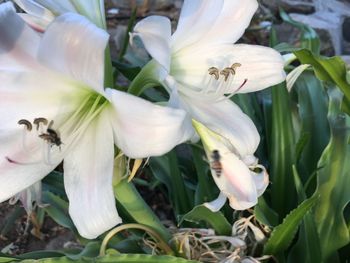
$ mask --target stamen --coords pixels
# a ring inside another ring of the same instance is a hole
[[[208,69],[209,75],[214,76],[217,81],[219,78],[219,69],[215,67],[212,67]]]
[[[41,127],[40,123],[41,124],[46,125],[48,124],[48,120],[44,118],[40,117],[41,118],[35,118],[33,122],[33,124],[34,124],[38,127],[35,129],[39,130],[39,127]]]
[[[226,68],[220,71],[220,75],[223,75],[224,77],[224,78],[225,83],[228,79],[231,73],[230,69],[231,71],[232,69],[230,68]]]
[[[22,119],[18,121],[18,124],[21,125],[25,125],[27,130],[30,131],[32,130],[32,125],[28,120]]]
[[[230,98],[237,92],[246,84],[248,80],[246,78],[244,81],[236,90],[232,90],[232,86],[236,72],[236,69],[243,65],[239,63],[234,63],[229,67],[220,70],[216,67],[210,67],[208,70],[208,74],[203,78],[200,90],[198,92],[198,87],[194,87],[181,89],[182,93],[190,97],[195,97],[203,101],[215,101],[215,102]],[[220,76],[223,76],[221,80],[220,81]]]

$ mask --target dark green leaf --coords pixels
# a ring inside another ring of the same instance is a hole
[[[179,223],[180,225],[184,220],[197,223],[201,222],[205,222],[211,226],[215,231],[218,235],[231,235],[232,230],[232,226],[230,224],[221,212],[213,212],[203,205],[199,205],[199,206],[194,207],[191,211],[182,217]]]
[[[308,64],[312,65],[318,78],[323,81],[327,81],[333,83],[339,87],[344,94],[347,101],[343,106],[343,110],[345,110],[349,116],[350,115],[350,111],[348,108],[350,97],[350,84],[347,82],[346,77],[347,72],[346,69],[346,65],[344,61],[339,57],[326,58],[318,56],[313,54],[307,50],[300,50],[294,52],[302,64]]]
[[[290,263],[299,262],[322,262],[322,253],[320,245],[320,241],[316,226],[314,219],[313,214],[307,213],[304,217],[299,234],[298,240],[294,247],[291,250],[288,256],[288,260]],[[293,170],[295,183],[297,190],[299,202],[306,200],[306,194],[295,166],[294,165]]]
[[[315,196],[309,199],[308,199],[302,203],[295,209],[291,213],[287,215],[282,224],[281,224],[274,229],[268,241],[265,246],[264,250],[264,254],[275,255],[286,250],[290,244],[294,237],[303,218],[306,213],[310,211],[313,206],[315,205],[317,200],[318,200],[318,196]]]
[[[314,214],[317,227],[320,235],[321,247],[324,259],[326,262],[337,250],[350,242],[349,230],[344,218],[343,214],[345,206],[350,202],[350,193],[349,189],[350,183],[350,146],[348,142],[350,134],[350,118],[340,111],[340,107],[343,95],[335,88],[329,89],[330,105],[328,118],[331,129],[331,139],[320,160],[318,166],[323,168],[318,171],[317,193],[320,195],[320,202],[316,205]]]
[[[295,138],[292,120],[291,105],[289,94],[284,84],[281,84],[276,86],[272,87],[272,123],[271,134],[267,134],[271,141],[269,156],[271,167],[270,171],[272,184],[271,185],[271,206],[280,216],[284,217],[292,208],[296,206],[296,193],[292,186],[294,183],[293,179],[292,166],[295,162]]]
[[[314,77],[314,75],[309,72],[305,72],[297,81],[295,87],[298,97],[298,108],[301,124],[301,134],[296,149],[296,153],[298,157],[298,169],[300,173],[301,180],[305,183],[316,170],[318,161],[322,153],[329,141],[330,137],[329,125],[327,120],[328,104],[328,97],[321,82]],[[303,139],[303,135],[308,137]]]

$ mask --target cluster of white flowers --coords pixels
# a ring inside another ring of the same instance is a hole
[[[171,96],[167,107],[159,106],[133,95],[104,86],[105,72],[105,50],[108,43],[103,0],[74,1],[30,0],[15,0],[27,14],[17,14],[11,2],[0,4],[0,202],[8,199],[39,181],[64,160],[64,183],[69,202],[69,212],[80,234],[87,238],[94,238],[122,221],[116,211],[112,185],[114,153],[115,146],[130,158],[145,158],[164,154],[180,143],[201,138],[211,164],[217,161],[217,166],[212,165],[212,175],[221,192],[219,199],[207,204],[213,210],[219,210],[227,198],[234,209],[246,209],[255,205],[268,184],[268,175],[254,156],[260,137],[252,121],[228,98],[234,94],[256,91],[280,83],[285,79],[282,56],[274,50],[266,47],[237,44],[233,45],[243,34],[258,6],[257,0],[185,0],[183,6],[176,31],[172,35],[169,18],[150,15],[135,26],[132,37],[140,37],[153,59],[143,69],[131,85],[130,90],[149,84],[149,79],[164,86]],[[213,161],[213,151],[217,156]]]

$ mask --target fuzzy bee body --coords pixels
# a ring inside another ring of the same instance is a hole
[[[47,131],[47,133],[40,134],[39,137],[46,141],[52,145],[60,146],[62,143],[62,142],[59,136],[55,130],[48,128]]]
[[[211,165],[211,169],[215,171],[216,176],[219,177],[221,176],[222,170],[221,158],[220,154],[218,150],[213,150],[211,156],[212,160],[210,164]]]

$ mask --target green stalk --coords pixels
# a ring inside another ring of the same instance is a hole
[[[111,58],[110,50],[109,45],[108,45],[105,50],[105,57],[104,82],[104,87],[114,88],[114,87],[113,68]]]
[[[111,238],[120,232],[124,230],[131,229],[139,229],[144,231],[148,233],[151,237],[157,241],[157,243],[158,247],[162,249],[166,254],[170,255],[174,255],[174,253],[167,243],[159,236],[159,234],[152,229],[146,226],[138,224],[124,224],[126,225],[121,225],[115,228],[108,233],[103,240],[103,241],[100,248],[100,256],[105,256],[107,245]]]
[[[169,242],[172,237],[170,233],[163,225],[158,218],[140,195],[135,187],[132,183],[129,183],[124,179],[114,186],[114,194],[116,198],[119,202],[134,220],[138,223],[146,226],[154,230],[165,242]]]

